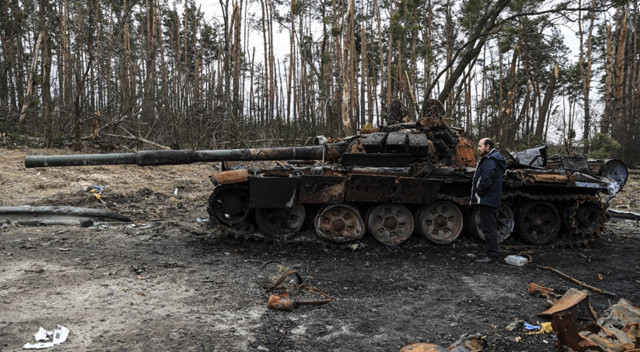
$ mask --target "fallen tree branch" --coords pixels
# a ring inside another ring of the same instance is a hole
[[[124,221],[132,221],[129,217],[107,210],[91,208],[84,208],[64,206],[5,206],[0,208],[0,217],[6,217],[10,215],[45,216],[65,216],[88,217],[92,217],[107,218]]]
[[[535,267],[553,272],[568,280],[588,289],[589,289],[595,292],[614,297],[617,296],[616,294],[600,289],[585,283],[574,278],[568,275],[563,273],[556,269],[546,266],[537,266]]]
[[[154,142],[141,137],[139,137],[132,135],[129,136],[112,134],[106,133],[102,133],[99,135],[105,136],[124,139],[137,140],[146,144],[147,144],[166,150],[170,150],[171,148]]]
[[[264,139],[250,140],[244,141],[244,144],[255,144],[269,142],[302,142],[303,140],[299,138],[293,139],[280,138],[277,138],[273,139]],[[218,142],[215,144],[220,145],[227,145],[237,143],[236,141],[224,141],[222,142]]]
[[[269,350],[271,352],[275,351],[279,346],[282,342],[287,333],[286,329],[281,336],[279,340],[276,345]]]

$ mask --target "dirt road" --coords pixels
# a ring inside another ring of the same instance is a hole
[[[354,249],[330,249],[319,245],[306,233],[291,245],[227,238],[196,219],[207,219],[206,202],[210,189],[211,164],[139,168],[134,166],[34,169],[25,169],[22,165],[24,154],[44,151],[0,149],[0,205],[68,205],[110,209],[132,217],[134,223],[109,223],[87,228],[72,226],[26,227],[6,223],[0,230],[0,351],[19,351],[26,342],[33,342],[33,335],[41,325],[50,330],[59,324],[71,330],[68,340],[54,350],[77,351],[257,351],[268,349],[280,351],[395,351],[412,342],[431,342],[446,346],[465,333],[484,333],[492,351],[553,351],[555,340],[551,335],[528,335],[521,329],[506,331],[506,326],[516,318],[533,323],[543,320],[535,315],[546,308],[544,299],[527,295],[527,284],[534,282],[560,290],[579,287],[553,273],[536,268],[535,264],[550,266],[640,305],[640,224],[630,221],[612,221],[606,234],[589,248],[542,248],[532,254],[534,262],[521,268],[502,264],[476,264],[470,255],[483,253],[481,244],[466,236],[449,246],[436,246],[416,236],[398,248],[386,248],[366,238]],[[318,307],[301,307],[292,312],[268,310],[264,290],[256,284],[256,273],[264,262],[275,260],[312,278],[310,282],[334,298],[334,302]],[[590,302],[599,313],[618,299],[593,293]],[[106,185],[101,202],[85,189],[94,185]],[[625,204],[636,196],[625,193]],[[637,189],[636,180],[629,189]],[[511,240],[504,245],[518,245]]]

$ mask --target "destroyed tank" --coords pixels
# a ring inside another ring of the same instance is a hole
[[[45,156],[26,156],[26,167],[101,165],[117,164],[164,165],[211,162],[247,161],[265,160],[288,161],[269,168],[249,169],[240,167],[226,168],[212,175],[213,190],[208,202],[210,221],[242,232],[253,233],[255,229],[269,238],[286,241],[307,226],[324,240],[343,243],[361,239],[367,232],[384,245],[400,245],[415,233],[437,244],[447,244],[455,241],[464,229],[483,240],[479,214],[469,204],[475,161],[475,146],[461,129],[450,127],[444,120],[444,111],[439,101],[431,100],[424,103],[420,120],[393,124],[340,139],[316,138],[313,146],[195,151],[191,150],[141,151],[135,153]],[[502,242],[514,232],[525,242],[537,245],[556,243],[583,243],[597,237],[603,231],[606,220],[608,200],[622,188],[627,178],[627,167],[619,160],[588,160],[582,157],[548,157],[543,146],[516,153],[504,152],[509,159],[503,180],[503,204],[498,213],[499,222],[498,241]]]

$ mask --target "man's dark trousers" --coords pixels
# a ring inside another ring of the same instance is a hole
[[[497,232],[497,208],[491,207],[484,205],[479,205],[479,211],[482,229],[483,233],[485,237],[486,251],[487,256],[493,259],[498,259]]]

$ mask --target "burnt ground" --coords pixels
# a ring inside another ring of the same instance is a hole
[[[535,314],[546,309],[544,298],[527,295],[528,283],[534,282],[560,290],[581,287],[533,264],[550,266],[587,283],[618,294],[616,299],[593,292],[589,300],[598,313],[622,297],[640,305],[640,224],[634,221],[611,220],[605,234],[588,248],[542,248],[533,250],[533,262],[521,268],[502,263],[476,264],[470,255],[483,253],[483,245],[468,236],[461,236],[453,245],[434,245],[416,236],[397,248],[387,248],[366,237],[355,249],[322,247],[309,233],[289,244],[231,239],[195,219],[207,219],[206,200],[210,192],[211,165],[202,164],[171,167],[107,166],[78,168],[24,169],[24,154],[68,152],[57,150],[0,150],[0,205],[68,205],[111,209],[132,217],[133,223],[105,223],[97,227],[62,226],[32,227],[9,225],[0,228],[0,351],[19,351],[41,325],[50,330],[59,324],[71,329],[68,341],[53,350],[78,351],[260,351],[266,348],[281,351],[395,351],[412,342],[429,342],[447,346],[464,333],[484,333],[491,351],[554,351],[555,337],[548,335],[529,335],[521,328],[509,332],[505,327],[516,318],[532,323],[544,321]],[[263,289],[256,284],[256,274],[263,263],[274,259],[313,278],[310,282],[334,298],[332,303],[321,306],[304,306],[290,312],[268,310]],[[632,180],[614,205],[637,212],[638,180]],[[102,204],[82,187],[107,184]],[[503,249],[504,254],[518,253],[516,249]],[[518,245],[513,239],[507,245]]]

